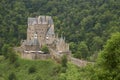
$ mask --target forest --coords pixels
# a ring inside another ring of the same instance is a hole
[[[111,34],[115,32],[119,32],[120,30],[120,1],[118,0],[70,0],[49,0],[51,1],[45,0],[12,0],[14,1],[8,0],[1,0],[0,3],[0,49],[1,49],[2,48],[4,44],[9,44],[12,46],[19,46],[21,41],[21,40],[26,39],[27,19],[29,17],[33,17],[41,15],[47,15],[52,16],[54,21],[55,26],[55,30],[61,37],[60,33],[61,34],[66,37],[67,42],[70,44],[70,49],[72,50],[73,56],[78,58],[83,59],[94,61],[96,60],[98,54],[103,48],[103,46],[110,37]],[[2,55],[1,50],[0,51],[0,55],[1,53]]]
[[[68,63],[69,66],[67,67],[66,72],[59,72],[59,67],[56,68],[58,72],[58,74],[56,71],[56,75],[59,76],[59,79],[52,79],[51,77],[51,80],[100,80],[119,80],[120,78],[120,72],[119,74],[120,66],[120,32],[120,0],[0,0],[0,55],[4,55],[5,52],[7,52],[5,47],[6,45],[12,47],[16,46],[20,46],[22,40],[26,39],[27,23],[28,16],[29,17],[35,17],[41,15],[47,15],[52,16],[54,22],[55,28],[55,32],[59,34],[59,36],[64,35],[68,44],[70,44],[70,49],[72,52],[72,56],[77,58],[86,60],[94,62],[96,62],[94,66],[93,65],[89,65],[83,68],[79,68]],[[0,69],[4,68],[4,66],[8,66],[7,63],[5,64],[0,64]],[[0,63],[4,62],[0,56]],[[0,76],[1,78],[2,73],[1,71]],[[52,70],[54,66],[50,68]]]

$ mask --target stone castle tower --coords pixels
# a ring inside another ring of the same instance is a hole
[[[58,35],[56,38],[54,31],[54,25],[53,20],[51,16],[37,16],[39,17],[32,18],[28,18],[28,22],[27,35],[27,39],[23,41],[21,46],[25,54],[26,53],[44,53],[41,51],[40,50],[43,45],[45,45],[49,46],[54,45],[54,50],[58,52],[59,53],[63,53],[61,52],[66,53],[70,53],[69,48],[69,43],[68,45],[65,41],[65,38],[61,37],[62,38],[58,38]]]
[[[65,41],[65,37],[64,39],[61,35],[61,38],[56,38],[57,40],[56,45],[56,49],[59,53],[64,52],[69,52],[69,43],[68,45]]]
[[[29,42],[34,38],[34,34],[37,34],[37,36],[39,43],[40,46],[47,44],[52,44],[52,42],[53,42],[55,37],[54,28],[53,20],[52,20],[51,16],[38,16],[40,17],[32,18],[28,18],[28,22],[27,35],[27,42]]]

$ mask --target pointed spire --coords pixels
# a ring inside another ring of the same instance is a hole
[[[63,39],[64,39],[65,42],[65,35]]]
[[[61,33],[61,40],[63,40],[63,35]]]
[[[56,40],[58,40],[58,32],[55,37],[56,37]]]

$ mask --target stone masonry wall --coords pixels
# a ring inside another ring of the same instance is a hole
[[[22,58],[29,59],[42,59],[40,60],[50,59],[51,58],[50,54],[45,54],[33,53],[22,53],[21,56]]]

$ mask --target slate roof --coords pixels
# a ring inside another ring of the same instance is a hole
[[[28,18],[28,25],[32,25],[37,24],[37,18]]]
[[[50,27],[48,30],[47,35],[54,35],[54,27]]]
[[[51,16],[39,16],[35,18],[28,18],[28,25],[43,24],[53,24],[53,20]]]

